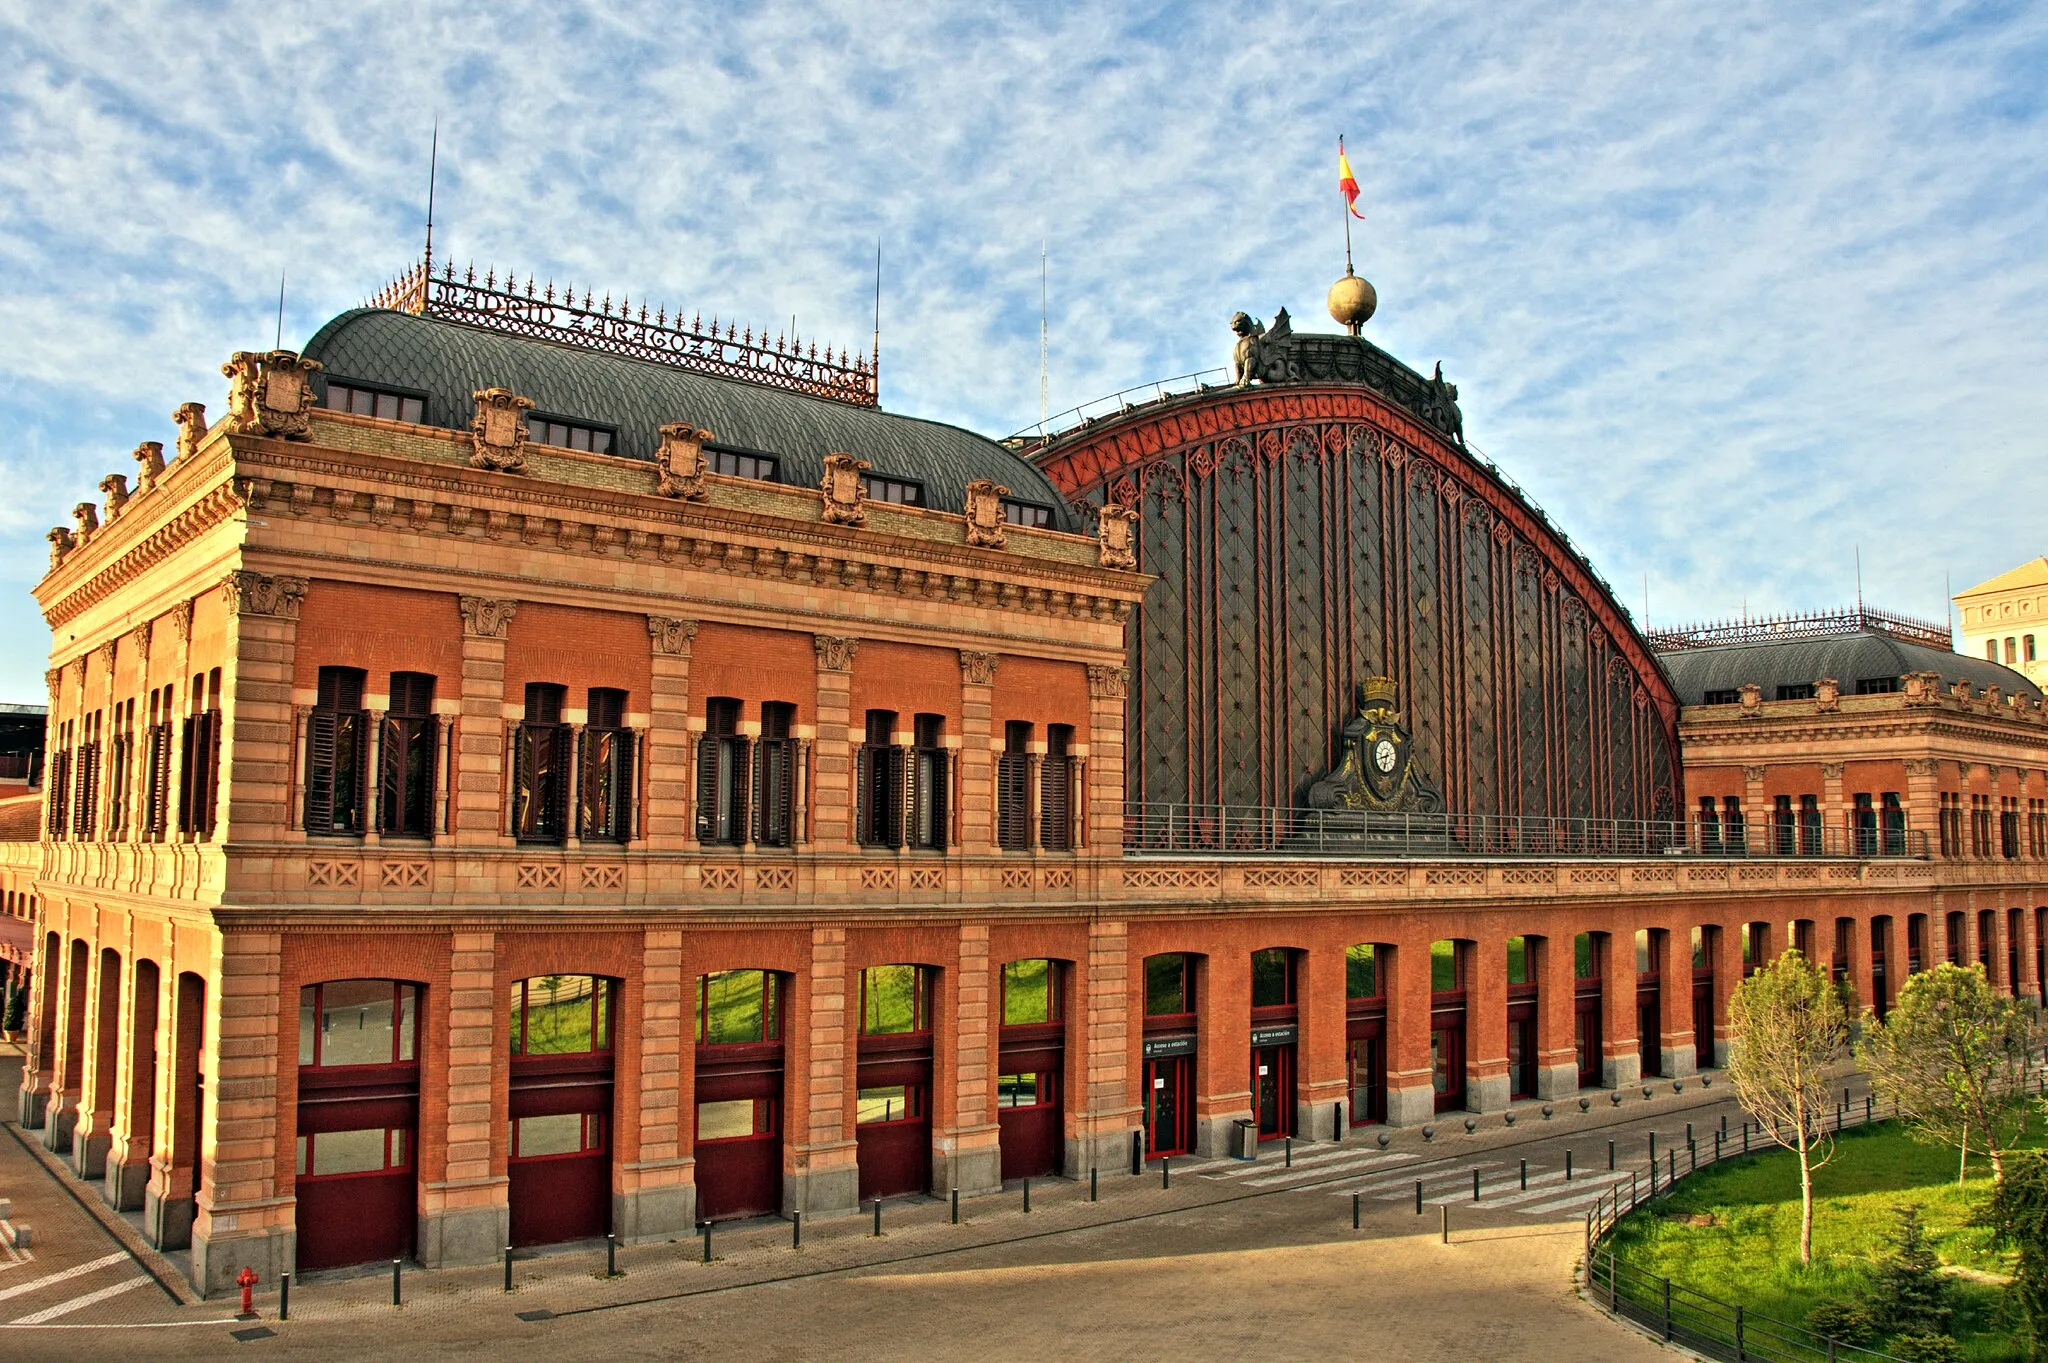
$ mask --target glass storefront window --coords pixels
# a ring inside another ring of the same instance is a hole
[[[1646,929],[1637,929],[1634,935],[1634,943],[1636,970],[1638,974],[1650,974],[1653,970],[1650,932]]]
[[[1002,1075],[998,1077],[998,1108],[1024,1108],[1050,1104],[1053,1100],[1052,1075],[1048,1072],[1035,1072]]]
[[[322,1067],[393,1064],[414,1061],[418,986],[386,980],[359,979],[334,981],[302,988],[300,1002],[299,1064]]]
[[[697,1106],[697,1141],[702,1142],[750,1137],[772,1129],[766,1119],[769,1100],[755,1099],[700,1101]]]
[[[1166,954],[1149,957],[1145,960],[1146,1000],[1146,1015],[1172,1015],[1194,1011],[1190,958],[1183,954]]]
[[[574,975],[550,975],[514,982],[509,990],[510,1040],[512,1054],[551,1055],[587,1053],[610,1049],[609,1018],[612,981],[601,977]]]
[[[1463,988],[1461,960],[1457,942],[1450,940],[1439,940],[1431,943],[1431,992],[1451,992]]]
[[[737,970],[702,976],[696,1038],[698,1044],[713,1045],[757,1043],[779,1039],[778,979],[771,971]]]
[[[922,967],[907,965],[885,965],[866,968],[862,973],[862,1034],[873,1036],[911,1033],[925,1030],[929,1026],[926,1014],[927,975]]]
[[[870,1124],[915,1119],[921,1115],[923,1090],[916,1085],[891,1085],[860,1088],[857,1093],[856,1124]]]
[[[1511,985],[1526,985],[1531,982],[1526,939],[1522,936],[1511,936],[1507,942],[1507,982]]]
[[[1003,969],[1003,1025],[1023,1025],[1049,1023],[1058,1019],[1058,999],[1055,984],[1057,972],[1052,960],[1032,959],[1007,963]]]
[[[1574,937],[1574,978],[1581,980],[1598,979],[1600,974],[1593,933],[1580,933]]]
[[[577,1154],[603,1148],[604,1115],[597,1113],[571,1113],[520,1117],[513,1122],[513,1157],[524,1158]]]
[[[1702,927],[1696,926],[1691,929],[1691,949],[1692,965],[1694,969],[1705,969],[1709,964],[1707,953],[1705,932]]]
[[[1367,999],[1379,997],[1381,993],[1381,983],[1378,976],[1375,944],[1354,944],[1346,949],[1346,993],[1348,999]]]
[[[1289,951],[1283,948],[1273,948],[1254,952],[1252,958],[1252,1006],[1256,1008],[1285,1005],[1294,1001],[1293,976]]]
[[[405,1129],[376,1127],[361,1129],[303,1134],[297,1137],[296,1172],[300,1177],[323,1177],[381,1172],[390,1169],[403,1169],[409,1166],[409,1133]]]

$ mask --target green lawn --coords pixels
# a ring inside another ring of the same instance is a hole
[[[1958,1191],[1955,1152],[1914,1142],[1891,1124],[1845,1133],[1834,1160],[1815,1174],[1814,1264],[1808,1269],[1798,1263],[1799,1189],[1797,1160],[1789,1151],[1734,1158],[1682,1181],[1677,1191],[1622,1221],[1612,1240],[1620,1261],[1780,1320],[1803,1323],[1808,1311],[1825,1301],[1860,1297],[1865,1274],[1893,1222],[1891,1206],[1916,1203],[1931,1244],[1944,1264],[1999,1274],[2010,1272],[2009,1254],[1990,1247],[1988,1231],[1970,1223],[1991,1196],[1989,1163],[1973,1158],[1967,1185]],[[1954,1333],[1974,1363],[2021,1359],[2000,1314],[2002,1287],[1956,1279]]]

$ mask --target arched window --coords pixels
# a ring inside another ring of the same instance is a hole
[[[547,975],[514,982],[510,987],[510,1047],[513,1055],[558,1055],[590,1053],[612,1049],[611,1020],[616,982],[600,977],[577,975]]]

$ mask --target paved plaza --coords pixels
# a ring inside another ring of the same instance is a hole
[[[1664,1083],[1581,1113],[1574,1100],[1546,1121],[1537,1106],[1518,1108],[1515,1128],[1489,1115],[1470,1136],[1452,1113],[1429,1143],[1413,1128],[1336,1145],[1267,1146],[1256,1163],[1209,1159],[1103,1174],[1093,1203],[1086,1182],[1035,1183],[1028,1214],[1021,1187],[962,1203],[959,1225],[942,1199],[886,1203],[880,1239],[867,1215],[804,1225],[799,1248],[790,1222],[772,1219],[717,1228],[708,1265],[701,1240],[621,1249],[608,1279],[602,1243],[516,1257],[509,1295],[501,1266],[404,1272],[395,1308],[389,1271],[316,1276],[293,1286],[289,1321],[279,1321],[276,1283],[261,1285],[256,1322],[234,1320],[234,1301],[190,1302],[173,1262],[157,1256],[13,1124],[0,1134],[0,1191],[35,1232],[30,1249],[0,1262],[0,1326],[12,1357],[215,1357],[227,1352],[299,1357],[403,1358],[517,1344],[572,1357],[665,1358],[768,1351],[799,1358],[1136,1358],[1264,1352],[1392,1359],[1651,1358],[1662,1347],[1584,1305],[1573,1290],[1587,1207],[1646,1166],[1650,1134],[1683,1154],[1687,1123],[1704,1145],[1723,1118],[1740,1123],[1724,1086]]]

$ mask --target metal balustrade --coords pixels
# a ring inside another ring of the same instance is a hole
[[[1525,857],[1540,858],[1687,857],[1710,858],[1925,858],[1927,835],[1911,828],[1842,829],[1758,823],[1517,817],[1473,814],[1394,814],[1273,807],[1134,802],[1124,806],[1123,845],[1126,855],[1202,855],[1272,857]]]

